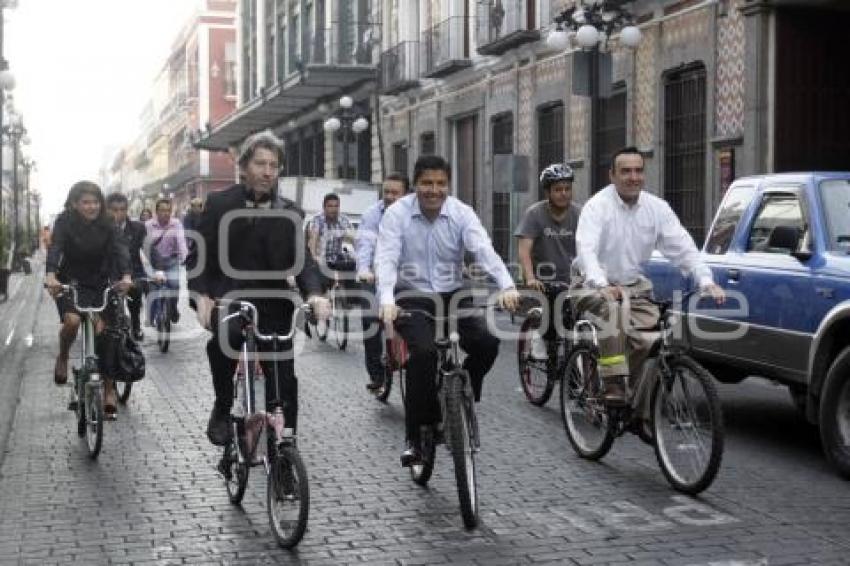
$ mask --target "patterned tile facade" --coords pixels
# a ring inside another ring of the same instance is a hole
[[[532,140],[532,98],[534,85],[532,68],[520,69],[519,88],[519,99],[520,103],[517,130],[517,154],[531,156],[533,151]]]
[[[716,135],[720,137],[733,137],[743,135],[744,127],[745,35],[744,17],[739,10],[742,0],[730,0],[726,17],[721,18],[718,22],[717,60],[715,90],[715,113]]]
[[[712,11],[704,9],[681,15],[670,20],[669,23],[663,24],[663,43],[664,49],[669,49],[674,47],[685,46],[707,38],[709,34]]]
[[[656,111],[656,86],[655,82],[656,70],[656,54],[660,31],[658,25],[643,30],[643,38],[637,50],[636,59],[636,73],[634,95],[634,136],[636,145],[640,148],[647,148],[652,146],[654,141],[654,130]]]
[[[493,76],[491,80],[491,93],[492,97],[497,98],[510,95],[513,93],[515,86],[515,75],[513,69],[512,69]]]
[[[586,158],[588,134],[588,118],[590,106],[590,98],[572,95],[570,99],[569,107],[570,119],[569,145],[568,154],[571,159],[581,159]]]
[[[557,82],[565,82],[567,75],[567,66],[568,62],[565,55],[560,55],[551,58],[538,64],[537,71],[537,82],[542,85]]]

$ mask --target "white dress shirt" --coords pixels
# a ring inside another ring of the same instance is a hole
[[[400,199],[386,210],[381,221],[375,258],[378,296],[381,305],[393,304],[395,300],[394,291],[397,283],[403,288],[429,293],[444,293],[458,290],[462,285],[464,252],[471,252],[484,270],[495,279],[501,290],[515,286],[511,275],[492,246],[490,239],[473,209],[454,197],[448,196],[437,216],[432,222],[421,212],[416,194],[410,194]]]
[[[358,275],[372,272],[374,255],[380,223],[385,209],[385,204],[383,199],[370,206],[363,214],[357,232],[355,240],[356,260],[356,271]]]
[[[649,260],[654,250],[658,250],[683,272],[693,274],[700,287],[705,287],[713,282],[711,271],[704,263],[692,238],[682,225],[674,212],[666,201],[644,190],[640,192],[636,203],[630,206],[623,201],[612,184],[604,188],[586,202],[580,215],[577,232],[577,265],[590,287],[604,287],[610,285],[628,285],[634,283],[643,275],[641,264]]]

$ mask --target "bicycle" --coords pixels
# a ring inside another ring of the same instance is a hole
[[[68,409],[75,411],[77,422],[77,432],[80,437],[85,437],[88,454],[91,459],[96,459],[101,451],[103,439],[104,407],[104,385],[100,373],[99,362],[95,347],[94,315],[103,312],[109,305],[112,288],[108,286],[103,293],[103,300],[101,306],[81,307],[78,303],[78,293],[75,285],[62,285],[62,294],[71,293],[74,308],[81,316],[82,337],[81,343],[80,367],[72,368],[74,381],[72,387]]]
[[[724,436],[721,406],[711,374],[686,354],[687,346],[673,344],[671,336],[675,321],[670,309],[674,302],[650,300],[659,307],[658,336],[643,367],[641,377],[632,387],[626,386],[626,404],[621,407],[603,403],[604,386],[597,364],[599,354],[595,327],[587,320],[577,320],[574,331],[581,335],[568,360],[561,387],[561,412],[568,438],[573,448],[580,457],[591,460],[599,460],[609,452],[615,438],[626,432],[636,433],[646,442],[653,445],[657,461],[668,482],[678,491],[692,495],[699,493],[711,485],[719,469],[723,452]],[[683,315],[687,315],[687,299],[697,291],[690,291],[683,296]]]
[[[150,285],[149,293],[151,305],[150,310],[151,322],[157,333],[157,346],[161,353],[167,353],[170,345],[170,336],[172,320],[171,305],[170,297],[168,297],[169,291],[173,293],[177,291],[168,289],[166,282],[155,278],[144,278],[143,281],[147,281]]]
[[[275,409],[270,413],[257,408],[256,401],[258,397],[265,403],[264,383],[257,378],[257,342],[271,342],[275,353],[281,343],[291,341],[296,331],[296,317],[300,311],[310,311],[306,304],[294,310],[290,333],[262,335],[258,330],[258,315],[256,307],[251,302],[218,300],[220,306],[237,306],[238,310],[224,317],[221,324],[236,318],[240,320],[244,341],[236,371],[233,378],[236,397],[232,412],[233,433],[218,465],[218,471],[222,473],[231,504],[240,504],[246,491],[250,467],[262,465],[267,473],[267,512],[271,529],[279,545],[284,548],[291,548],[298,544],[305,533],[309,511],[309,489],[306,468],[297,448],[295,435],[285,425],[276,364],[272,383],[274,388],[273,402]],[[259,396],[256,390],[261,383]]]
[[[382,363],[384,370],[383,384],[373,393],[380,402],[386,402],[390,395],[392,388],[393,377],[397,373],[399,382],[399,390],[403,405],[406,399],[405,382],[406,365],[408,356],[406,343],[400,334],[396,333],[392,325],[386,325],[382,323],[384,330],[384,351],[382,357]]]
[[[471,529],[477,525],[479,517],[479,505],[475,454],[481,449],[476,416],[474,410],[474,397],[469,374],[459,365],[459,334],[451,331],[448,338],[440,337],[435,340],[438,358],[436,379],[437,395],[442,419],[439,423],[420,426],[420,444],[421,460],[410,466],[412,480],[419,485],[426,486],[432,475],[435,463],[437,445],[445,443],[452,456],[463,523],[466,528]],[[440,324],[456,319],[457,315],[446,317],[435,316],[424,310],[410,309],[401,311],[398,316],[406,318],[415,313],[424,315]]]
[[[522,389],[527,399],[536,406],[544,406],[550,398],[556,383],[560,382],[568,357],[573,345],[571,340],[552,330],[553,338],[549,339],[539,333],[545,307],[539,306],[529,310],[521,326],[517,346],[518,373]],[[544,283],[544,294],[549,305],[555,305],[555,299],[561,292],[569,290],[569,284],[555,282],[553,283]],[[562,305],[562,320],[564,329],[572,328],[573,321],[570,301],[568,297]],[[546,358],[534,356],[535,346],[544,346],[546,353]],[[554,325],[554,315],[551,320]]]

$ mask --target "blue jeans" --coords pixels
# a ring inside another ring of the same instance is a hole
[[[154,316],[160,307],[158,301],[165,300],[169,300],[169,312],[173,314],[177,312],[179,285],[179,266],[165,270],[166,280],[162,285],[151,283],[149,298],[149,320],[154,323]],[[161,288],[166,291],[160,293]],[[166,296],[161,298],[161,294]]]

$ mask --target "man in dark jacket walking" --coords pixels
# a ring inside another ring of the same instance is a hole
[[[130,313],[133,339],[140,342],[143,338],[140,320],[140,316],[142,301],[142,288],[143,284],[141,280],[146,276],[140,254],[146,234],[146,229],[143,223],[131,220],[128,216],[128,200],[126,196],[120,193],[111,193],[107,198],[107,207],[117,227],[124,237],[128,247],[132,272],[133,284],[128,292],[128,309]]]
[[[307,251],[303,236],[303,212],[290,201],[276,195],[283,144],[272,132],[261,132],[248,138],[243,145],[238,160],[241,183],[208,196],[198,229],[204,245],[198,247],[198,272],[190,280],[189,289],[195,292],[199,322],[214,333],[206,346],[215,390],[215,403],[208,423],[207,434],[213,445],[227,444],[231,429],[229,416],[234,397],[232,379],[237,360],[223,352],[222,341],[226,340],[232,350],[239,350],[242,340],[237,318],[222,326],[219,321],[225,313],[215,306],[215,299],[225,298],[250,300],[258,308],[259,330],[264,333],[289,333],[294,305],[291,297],[281,298],[291,290],[286,278],[293,275],[301,292],[305,294],[318,317],[327,318],[329,311],[328,301],[322,297],[322,282],[318,266]],[[276,368],[280,387],[266,386],[267,409],[271,410],[273,391],[280,390],[286,427],[295,429],[297,414],[297,382],[294,372],[292,345],[287,343],[273,361],[263,362],[263,372],[270,379]],[[220,234],[226,236],[227,241],[219,241]],[[261,348],[272,347],[260,343]]]

